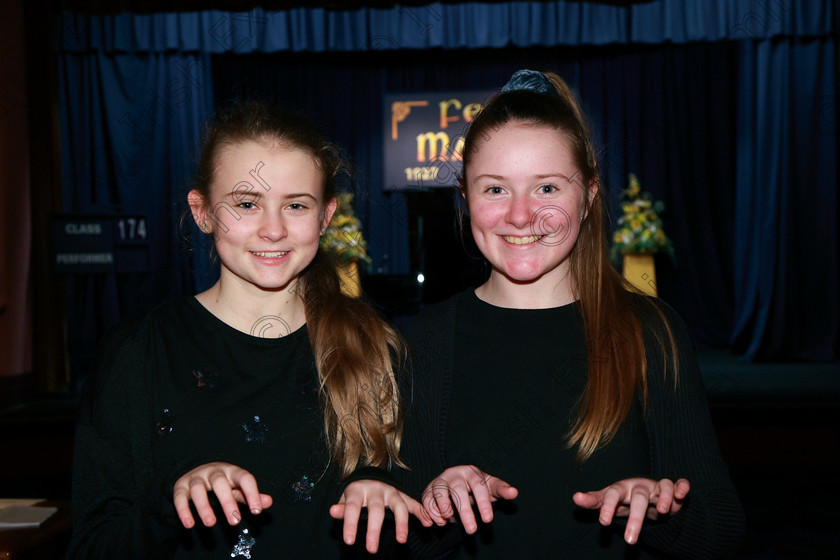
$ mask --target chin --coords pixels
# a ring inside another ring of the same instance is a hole
[[[257,279],[252,281],[253,284],[260,289],[266,291],[280,291],[288,287],[292,280],[287,278],[275,279],[261,278],[263,279]]]
[[[510,270],[506,270],[502,270],[503,275],[511,281],[524,284],[537,281],[544,275],[544,271],[526,270],[518,269]]]

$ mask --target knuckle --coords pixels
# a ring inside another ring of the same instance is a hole
[[[205,488],[205,484],[203,480],[199,479],[192,479],[188,482],[188,486],[190,490],[190,492],[193,492],[200,488]]]

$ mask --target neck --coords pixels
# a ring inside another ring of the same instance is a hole
[[[476,294],[481,300],[499,307],[519,309],[544,309],[558,307],[574,302],[576,298],[571,286],[570,278],[566,276],[558,279],[553,275],[545,275],[535,280],[528,282],[518,282],[511,279],[494,269],[487,282],[476,289]]]
[[[227,279],[223,276],[215,285],[206,291],[197,295],[197,300],[220,320],[239,331],[265,338],[278,338],[293,332],[305,324],[305,307],[302,297],[298,292],[299,285],[296,280],[280,290],[263,290],[237,279]]]

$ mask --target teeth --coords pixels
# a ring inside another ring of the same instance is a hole
[[[536,235],[532,236],[523,237],[507,236],[501,236],[506,242],[518,245],[523,245],[532,243],[537,241],[543,237],[542,235]]]
[[[288,251],[264,252],[260,252],[250,251],[255,255],[262,258],[279,258],[286,255]]]

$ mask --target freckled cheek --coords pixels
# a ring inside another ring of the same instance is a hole
[[[242,227],[241,222],[233,222],[235,223],[220,225],[222,224],[217,224],[214,232],[215,242],[223,244],[234,245],[244,243],[247,238],[252,234],[249,228]]]
[[[302,243],[317,245],[320,239],[320,223],[308,223],[306,224],[301,224],[299,228],[296,229],[297,237]]]
[[[498,232],[495,231],[503,221],[504,213],[501,208],[487,207],[483,207],[479,205],[473,205],[470,216],[471,226],[474,237],[493,235]]]

